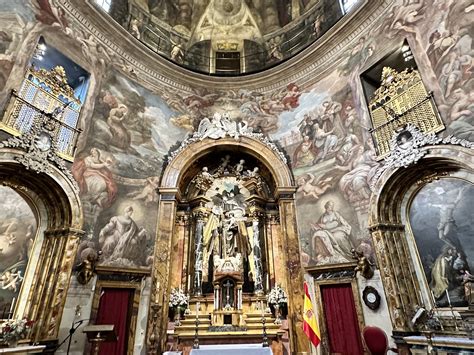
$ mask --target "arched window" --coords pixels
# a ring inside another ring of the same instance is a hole
[[[96,4],[101,7],[104,11],[109,12],[111,8],[112,2],[112,0],[95,0]]]
[[[340,4],[343,14],[345,14],[349,12],[359,1],[360,0],[340,0]]]

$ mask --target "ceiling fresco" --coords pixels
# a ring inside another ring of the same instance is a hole
[[[221,73],[215,60],[217,53],[238,53],[240,65],[238,72],[223,73],[229,75],[255,72],[273,66],[299,52],[320,37],[340,19],[356,1],[304,0],[295,1],[283,0],[183,0],[178,2],[170,0],[114,0],[110,2],[96,0],[95,4],[123,26],[136,38],[161,55],[189,69],[212,74]]]

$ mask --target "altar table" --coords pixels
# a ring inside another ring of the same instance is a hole
[[[270,347],[264,347],[260,344],[224,344],[220,345],[201,345],[199,349],[192,349],[190,354],[193,355],[241,355],[244,353],[247,355],[272,355],[272,351]]]

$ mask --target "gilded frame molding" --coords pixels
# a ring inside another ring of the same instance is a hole
[[[418,164],[405,168],[398,168],[392,167],[384,171],[375,184],[370,202],[369,217],[369,229],[371,233],[387,301],[389,312],[395,332],[413,332],[418,330],[418,326],[414,326],[411,321],[417,309],[423,305],[425,300],[422,294],[425,284],[420,284],[416,274],[411,271],[417,266],[409,249],[409,236],[407,224],[402,206],[410,191],[420,181],[427,181],[438,177],[455,176],[460,171],[474,172],[474,151],[468,148],[452,145],[445,145],[441,146],[425,146],[419,149],[425,154]],[[453,326],[452,322],[443,323],[445,331],[449,332]],[[410,267],[400,267],[406,264]]]

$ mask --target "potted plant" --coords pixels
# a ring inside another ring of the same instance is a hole
[[[288,298],[286,293],[278,284],[273,288],[272,288],[270,292],[267,296],[268,303],[274,307],[276,319],[274,323],[277,324],[281,324],[281,310],[285,307],[287,306]]]
[[[172,289],[170,296],[169,303],[169,308],[174,311],[175,321],[175,325],[177,326],[181,325],[180,319],[181,315],[181,311],[185,311],[184,310],[187,305],[187,298],[183,291],[178,288],[174,288],[176,289]]]
[[[9,347],[16,347],[19,340],[24,339],[33,325],[33,321],[32,321],[25,318],[20,320],[17,319],[13,320],[9,320],[2,324],[0,334],[3,342],[7,343]]]

